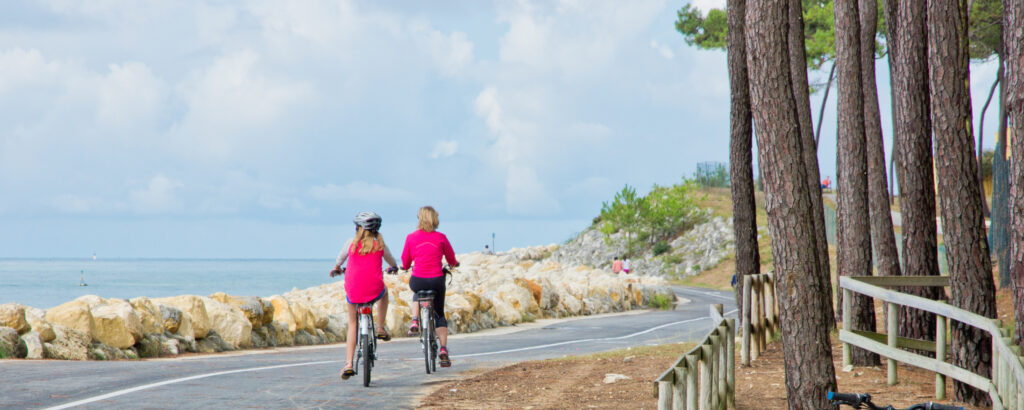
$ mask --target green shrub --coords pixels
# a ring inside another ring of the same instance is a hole
[[[653,254],[656,256],[662,255],[672,249],[668,242],[664,241],[658,241],[654,246],[652,250]]]
[[[673,305],[672,301],[669,297],[664,294],[656,294],[650,298],[648,304],[652,307],[657,308],[663,310],[671,310]]]
[[[675,265],[681,263],[683,258],[681,255],[675,254],[670,254],[663,257],[664,264],[665,263],[671,265]]]

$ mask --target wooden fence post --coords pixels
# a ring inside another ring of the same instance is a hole
[[[667,381],[660,381],[658,384],[659,391],[658,398],[658,410],[671,410],[672,388],[672,383]]]
[[[895,348],[897,347],[897,336],[898,338],[897,321],[898,315],[897,304],[891,302],[888,306],[887,341],[889,346]],[[889,358],[887,361],[887,381],[889,386],[895,385],[897,382],[897,363],[895,359]]]
[[[694,352],[686,356],[687,368],[692,370],[687,373],[686,384],[686,388],[689,393],[687,396],[686,407],[687,410],[698,410],[698,401],[699,397],[698,384],[699,371],[698,373],[699,360],[698,353]]]
[[[735,409],[735,343],[736,325],[735,319],[729,317],[726,321],[728,327],[727,342],[727,404],[728,408]]]
[[[765,311],[764,274],[758,275],[757,284],[757,294],[758,298],[757,307],[758,316],[757,320],[758,326],[758,330],[759,354],[765,352],[767,347],[767,334],[765,317],[766,317]]]
[[[711,396],[710,409],[718,409],[719,396],[718,381],[719,370],[718,361],[718,356],[719,346],[721,339],[718,335],[717,328],[713,329],[708,338],[711,348],[710,355],[705,357],[705,363],[706,361],[711,369],[709,384],[710,384]]]
[[[941,362],[945,362],[946,352],[946,317],[940,315],[936,315],[936,354],[935,359]],[[946,397],[946,376],[941,373],[936,373],[936,377],[935,396],[937,400],[944,400]]]
[[[768,303],[769,319],[771,326],[771,335],[779,331],[778,309],[776,297],[774,272],[766,273],[767,281]]]
[[[852,294],[853,292],[847,289],[842,289],[842,329],[846,331],[850,331],[850,325],[852,322]],[[842,363],[844,367],[852,365],[852,348],[849,343],[843,342],[842,345]]]
[[[701,410],[710,410],[712,397],[711,384],[712,367],[709,359],[712,353],[712,348],[710,344],[703,344],[701,347],[700,374],[698,390],[700,399],[699,408]]]
[[[729,332],[727,323],[721,323],[718,328],[720,337],[718,351],[718,382],[719,404],[719,408],[725,409],[727,405],[729,388],[728,387],[729,362],[727,357],[729,354],[728,350],[729,342]]]
[[[750,366],[751,356],[751,283],[751,279],[749,275],[743,275],[743,294],[742,292],[743,304],[741,318],[742,335],[741,354],[741,361],[743,366]]]
[[[686,396],[692,393],[686,389],[686,382],[687,374],[691,371],[686,366],[685,360],[681,360],[678,366],[674,368],[674,380],[672,385],[673,389],[672,396],[672,409],[677,410],[685,409]]]

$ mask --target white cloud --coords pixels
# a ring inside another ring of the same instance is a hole
[[[725,9],[726,5],[726,0],[691,0],[690,4],[695,8],[705,13],[714,8],[721,9]]]
[[[97,82],[97,95],[98,101],[97,114],[97,121],[100,125],[123,129],[136,124],[152,128],[158,114],[163,107],[165,95],[165,86],[162,80],[156,77],[145,64],[134,62],[121,65],[113,64],[109,66],[110,73]]]
[[[40,51],[36,49],[27,49],[16,48],[5,51],[0,51],[0,95],[17,86],[41,85],[50,83],[59,80],[60,64],[53,61],[46,61]]]
[[[506,205],[508,213],[522,215],[541,215],[554,214],[560,210],[559,202],[550,194],[533,168],[512,165],[507,169],[506,184]]]
[[[312,92],[308,85],[262,74],[258,71],[259,55],[252,51],[243,51],[220,57],[208,67],[198,72],[179,88],[188,107],[185,115],[172,131],[172,135],[186,144],[187,149],[198,148],[198,152],[220,156],[228,156],[245,147],[270,142],[281,135],[269,131],[295,106]]]
[[[674,53],[668,45],[662,44],[652,39],[650,43],[651,48],[657,51],[663,57],[669,60],[674,59]]]
[[[369,183],[362,181],[355,181],[342,186],[329,183],[324,185],[312,187],[309,191],[310,195],[315,199],[323,201],[344,201],[349,200],[383,202],[410,202],[416,199],[414,194],[410,192],[399,188],[395,188]]]
[[[419,48],[425,50],[439,71],[444,75],[453,76],[462,71],[464,67],[472,62],[474,45],[467,37],[465,33],[457,31],[446,35],[422,22],[417,22],[412,25],[410,33]]]
[[[136,213],[145,214],[178,213],[184,211],[184,205],[182,200],[178,195],[178,191],[184,187],[184,184],[180,181],[169,178],[161,174],[159,174],[151,178],[145,188],[134,190],[130,192],[130,206]]]
[[[91,197],[87,197],[71,194],[61,194],[51,200],[51,206],[59,212],[73,214],[84,214],[99,210],[103,207],[103,201],[97,198]]]
[[[430,155],[430,158],[435,159],[445,158],[450,157],[454,155],[458,152],[459,146],[459,141],[451,140],[449,141],[438,141]]]

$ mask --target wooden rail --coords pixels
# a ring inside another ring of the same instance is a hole
[[[654,397],[658,397],[658,408],[662,410],[669,409],[720,409],[735,408],[735,319],[723,317],[723,306],[719,304],[711,305],[710,314],[714,327],[700,344],[681,356],[673,365],[654,381]]]
[[[757,359],[766,348],[769,336],[779,329],[779,312],[775,290],[775,276],[773,272],[743,276],[743,309],[740,322],[742,328],[741,363],[745,366],[749,366],[752,359]]]
[[[987,318],[949,305],[944,303],[884,288],[899,286],[949,286],[949,277],[904,276],[900,277],[841,277],[839,286],[843,294],[843,327],[838,334],[843,346],[843,366],[851,365],[851,346],[855,346],[887,357],[888,379],[889,386],[897,383],[897,361],[936,372],[936,399],[946,399],[946,376],[987,392],[992,400],[994,409],[1024,409],[1024,368],[1022,364],[1021,349],[1013,344],[1007,329],[1003,329],[999,320]],[[988,333],[992,341],[992,370],[991,377],[980,375],[946,362],[948,319],[963,323]],[[888,303],[887,334],[847,330],[851,319],[850,303],[855,293],[872,297]],[[898,316],[897,305],[907,306],[937,314],[936,342],[899,338],[896,334]],[[910,348],[935,352],[935,358],[923,356],[901,349]]]

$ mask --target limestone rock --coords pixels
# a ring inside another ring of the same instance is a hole
[[[94,343],[89,351],[89,359],[96,360],[122,360],[127,358],[124,352],[120,349],[101,343]]]
[[[243,297],[231,296],[222,292],[218,292],[210,296],[210,298],[239,309],[251,323],[251,327],[256,328],[262,326],[263,322],[264,311],[263,310],[264,306],[260,298],[251,296]]]
[[[179,346],[179,340],[171,338],[161,341],[159,347],[160,350],[159,355],[162,356],[175,356],[180,353]]]
[[[205,338],[203,338],[197,341],[197,348],[200,353],[211,353],[235,350],[232,346],[225,342],[216,331],[210,331]]]
[[[233,350],[239,348],[247,348],[251,346],[252,324],[242,310],[212,298],[206,298],[204,301],[211,328]]]
[[[156,335],[148,334],[143,339],[138,340],[135,346],[133,346],[137,352],[138,357],[143,358],[148,358],[159,357],[161,353],[161,342]]]
[[[50,342],[56,337],[51,324],[45,320],[45,312],[39,309],[27,307],[25,311],[25,317],[30,326],[32,331],[38,333],[38,334],[43,342]]]
[[[142,323],[130,304],[124,301],[120,301],[109,304],[95,307],[91,312],[93,318],[92,331],[92,339],[118,349],[128,348],[134,345],[137,339],[141,339],[144,335]]]
[[[295,323],[296,331],[300,330],[304,330],[308,332],[315,332],[317,323],[316,318],[309,305],[300,301],[293,300],[289,303]],[[322,324],[326,327],[326,321]]]
[[[44,343],[41,336],[36,331],[31,331],[20,336],[25,345],[27,350],[26,357],[28,359],[41,359],[45,357],[45,352]]]
[[[89,304],[80,300],[75,300],[54,307],[47,310],[45,318],[50,324],[65,326],[83,333],[91,340],[92,334],[92,316]],[[61,334],[58,333],[54,335],[59,338]]]
[[[26,333],[31,330],[31,327],[27,321],[24,306],[16,303],[9,303],[7,304],[0,305],[0,326],[4,327],[8,327],[13,329],[20,334]]]
[[[631,379],[631,377],[621,374],[610,373],[605,375],[605,378],[603,379],[603,383],[608,384],[614,383],[618,381]]]
[[[192,323],[193,332],[193,336],[197,339],[205,337],[211,329],[210,322],[206,312],[206,308],[202,298],[194,295],[183,295],[171,297],[152,299],[158,305],[165,305],[172,306],[190,315]]]
[[[274,346],[292,346],[295,344],[294,337],[294,333],[291,332],[288,325],[282,322],[274,321],[270,324],[263,327],[268,331],[268,343]]]
[[[20,338],[18,333],[14,328],[8,327],[0,327],[0,359],[9,358],[25,358],[27,355],[27,348],[25,342]]]
[[[158,305],[162,320],[162,325],[165,330],[171,333],[178,333],[179,327],[181,325],[182,317],[182,311],[176,307],[164,305]]]
[[[302,346],[314,345],[319,344],[317,339],[315,335],[310,333],[305,330],[300,330],[295,333],[294,341],[295,345]]]
[[[161,334],[164,330],[164,320],[161,310],[149,298],[143,297],[139,297],[130,300],[130,304],[135,311],[140,320],[144,334]]]
[[[261,317],[261,325],[267,325],[274,321],[274,311],[275,307],[270,301],[266,299],[260,298],[259,300],[262,306],[262,311],[263,313]]]
[[[49,343],[44,343],[44,349],[47,358],[66,360],[87,360],[89,351],[91,339],[87,334],[76,329],[61,325],[55,324],[53,327],[56,337]],[[88,307],[83,302],[83,306]]]
[[[275,295],[269,298],[269,300],[272,304],[274,308],[274,314],[273,318],[274,322],[282,323],[286,325],[289,332],[293,333],[299,329],[295,318],[292,313],[291,307],[288,301],[283,296]]]

